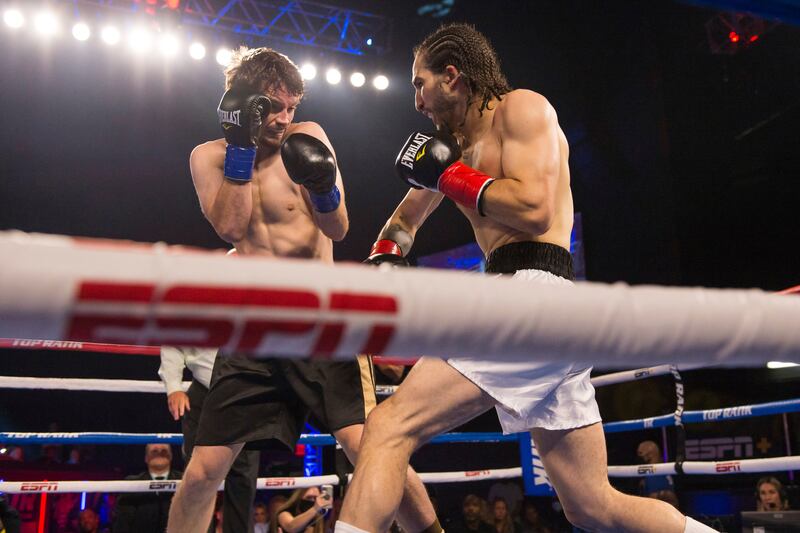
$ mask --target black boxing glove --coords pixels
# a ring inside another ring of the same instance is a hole
[[[252,171],[256,155],[258,137],[263,118],[268,115],[271,105],[270,100],[265,96],[248,87],[236,86],[226,91],[222,97],[218,107],[218,114],[227,144],[224,172],[226,178],[239,182],[249,182],[252,177]]]
[[[411,186],[440,192],[460,204],[476,210],[482,215],[481,202],[484,191],[495,180],[489,176],[459,162],[462,154],[456,138],[444,131],[416,132],[409,137],[397,157],[395,167],[398,176]]]
[[[335,182],[337,170],[336,162],[334,156],[325,144],[315,137],[302,133],[294,133],[287,137],[281,147],[281,158],[289,176],[293,182],[303,186],[308,190],[311,202],[315,210],[321,213],[335,212],[341,202],[341,194]]]
[[[366,264],[380,265],[386,263],[399,267],[410,267],[408,260],[403,255],[400,246],[394,241],[390,239],[380,239],[374,243],[367,259],[363,261]]]

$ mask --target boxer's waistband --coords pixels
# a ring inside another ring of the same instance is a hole
[[[571,254],[562,247],[549,243],[527,241],[507,244],[500,247],[491,252],[487,258],[486,265],[486,273],[512,274],[519,270],[534,269],[545,271],[569,280],[575,279]]]

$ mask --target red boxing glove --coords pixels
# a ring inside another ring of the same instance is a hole
[[[395,266],[409,266],[408,261],[403,257],[401,248],[396,242],[389,239],[381,239],[374,243],[368,257],[363,263],[378,265],[385,263],[389,263]]]
[[[467,207],[477,210],[481,216],[485,216],[482,207],[482,201],[485,190],[495,179],[460,162],[456,161],[444,170],[438,181],[438,190],[456,202]]]

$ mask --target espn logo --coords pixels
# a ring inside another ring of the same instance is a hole
[[[250,288],[184,284],[162,287],[151,284],[139,284],[99,281],[85,281],[80,284],[73,312],[67,319],[66,338],[88,342],[124,343],[154,345],[192,345],[204,347],[221,347],[228,351],[266,352],[262,346],[272,334],[283,338],[282,348],[291,343],[297,353],[329,358],[339,347],[352,348],[353,353],[381,354],[393,337],[398,309],[397,299],[390,295],[350,291],[333,291],[327,294],[319,294],[311,290],[278,288]],[[358,323],[347,332],[346,321]]]
[[[725,459],[727,453],[729,457],[753,457],[753,439],[749,436],[741,436],[739,437],[731,437],[700,439],[687,439],[685,443],[686,449],[686,458],[689,460],[702,460]]]
[[[58,489],[58,482],[26,482],[21,484],[20,489],[21,492],[56,492]]]
[[[464,472],[465,477],[470,478],[475,477],[479,477],[488,476],[491,474],[490,470],[480,470],[476,471],[468,471]]]
[[[177,489],[177,481],[152,481],[149,485],[149,490],[154,491],[165,490],[169,490],[173,491]]]
[[[296,482],[295,478],[266,478],[263,485],[265,487],[291,487],[295,486]]]
[[[719,463],[715,465],[715,471],[718,473],[724,473],[741,472],[741,463],[738,461],[731,461],[729,462],[725,462]]]
[[[642,475],[646,475],[655,474],[656,470],[654,466],[652,465],[642,465],[637,467],[637,474]]]

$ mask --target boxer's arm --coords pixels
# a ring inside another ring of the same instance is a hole
[[[309,192],[304,186],[301,190],[306,201],[311,207],[311,212],[315,223],[325,235],[335,241],[342,241],[349,229],[349,221],[345,201],[345,193],[341,173],[337,164],[335,184],[340,194],[340,203],[335,210],[325,213],[321,213],[312,207]],[[320,140],[331,152],[335,156],[335,152],[327,136],[321,126],[313,122],[302,122],[297,124],[292,133],[304,133]]]
[[[246,236],[252,211],[252,186],[250,182],[234,182],[224,178],[223,166],[225,157],[225,146],[219,142],[213,141],[198,145],[192,152],[190,158],[190,168],[193,181],[203,213],[219,236],[225,241],[231,243],[239,242]]]
[[[412,246],[417,231],[429,216],[440,204],[445,195],[441,193],[424,189],[410,189],[384,226],[379,234],[376,244],[384,240],[392,241],[398,245],[404,257],[408,254]]]
[[[486,216],[513,228],[536,234],[543,234],[550,228],[554,214],[555,196],[561,161],[559,142],[559,129],[555,110],[543,96],[530,91],[517,91],[507,96],[498,112],[502,114],[501,138],[502,142],[501,161],[504,179],[497,180],[485,190],[482,200],[483,212]]]

